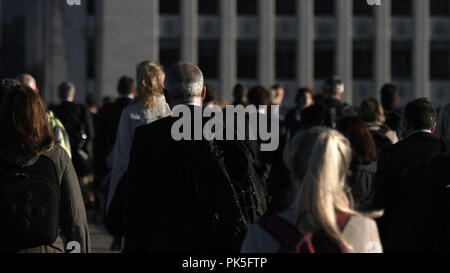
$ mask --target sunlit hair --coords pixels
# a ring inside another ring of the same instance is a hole
[[[348,193],[346,185],[346,177],[351,163],[352,155],[350,144],[348,140],[340,133],[334,130],[323,128],[314,128],[300,136],[296,140],[301,142],[293,157],[293,166],[298,179],[301,184],[298,192],[297,215],[306,211],[309,222],[315,230],[319,230],[323,229],[328,235],[334,238],[350,248],[352,247],[344,240],[342,233],[337,224],[336,212],[341,212],[353,215],[359,215],[359,213],[353,210],[351,202],[348,197]],[[301,224],[297,218],[299,227]]]
[[[448,104],[440,111],[435,132],[435,135],[439,138],[445,138],[450,139],[450,104]]]
[[[46,109],[39,95],[30,88],[22,85],[11,88],[6,95],[0,109],[0,125],[3,131],[0,137],[0,147],[6,147],[12,143],[17,142],[30,152],[37,155],[42,153],[52,147],[55,142],[54,136],[47,119]]]
[[[385,121],[385,117],[384,110],[382,104],[378,102],[379,101],[373,98],[366,98],[362,103],[360,107],[360,115],[362,119],[366,122],[375,122],[384,123]]]
[[[137,70],[137,86],[138,100],[141,105],[145,108],[152,108],[155,103],[155,98],[163,95],[164,83],[164,79],[165,75],[161,67],[155,63],[146,61],[138,65]]]

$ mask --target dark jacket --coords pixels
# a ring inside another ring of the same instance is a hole
[[[60,186],[60,194],[61,198],[60,209],[61,218],[60,223],[60,234],[57,239],[53,244],[36,248],[23,250],[22,253],[65,253],[65,242],[75,241],[80,243],[82,253],[90,252],[90,239],[86,214],[85,208],[78,180],[71,161],[68,155],[59,145],[55,145],[54,147],[45,153],[55,164]],[[24,167],[32,165],[37,161],[39,157],[26,152],[18,148],[20,146],[14,144],[8,147],[3,147],[0,152],[1,159],[18,166]]]
[[[92,145],[94,137],[94,133],[93,120],[90,112],[83,105],[72,102],[65,101],[58,105],[51,108],[51,109],[64,125],[69,136],[71,146],[73,162],[78,175],[81,176],[88,175],[90,167],[86,160],[85,153],[89,161],[91,161],[93,156]],[[83,150],[82,154],[79,153]]]
[[[227,229],[227,219],[223,218],[234,205],[234,201],[230,197],[232,188],[224,180],[212,159],[212,151],[206,140],[198,141],[191,141],[187,140],[175,141],[171,134],[172,126],[179,118],[167,117],[136,129],[128,170],[127,204],[125,246],[124,252],[128,253],[145,252],[157,252],[161,253],[178,252],[200,252],[204,253],[217,252],[238,252],[242,242],[233,241],[234,230]],[[235,161],[229,163],[236,167],[243,166],[238,157]],[[241,173],[245,173],[249,170],[244,168]],[[226,142],[225,144],[233,145],[234,142]]]
[[[122,111],[129,105],[135,101],[127,97],[121,97],[114,102],[105,105],[99,112],[96,119],[95,124],[94,153],[96,176],[103,177],[107,171],[106,160],[112,149],[115,143],[117,132]]]
[[[375,182],[377,167],[377,162],[373,162],[370,164],[364,164],[352,163],[350,170],[350,174],[347,178],[347,182],[350,187],[356,210],[362,212],[373,212],[373,201],[375,193]]]
[[[417,133],[410,136],[406,139],[386,149],[380,157],[377,174],[377,188],[375,200],[375,204],[376,208],[385,210],[385,214],[378,222],[382,241],[386,252],[409,251],[411,226],[411,218],[416,206],[415,202],[418,188],[419,190],[420,186],[413,172],[418,172],[425,162],[438,155],[445,149],[443,141],[436,138],[432,135],[427,133]]]

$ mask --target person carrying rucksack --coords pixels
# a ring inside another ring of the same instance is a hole
[[[70,158],[63,148],[56,144],[54,135],[48,122],[44,105],[40,97],[28,87],[21,85],[11,87],[6,94],[0,109],[0,125],[4,132],[0,136],[0,218],[2,223],[0,227],[0,252],[15,253],[64,253],[68,249],[80,253],[90,252],[90,240],[85,209],[78,180]]]
[[[381,246],[375,221],[364,216],[353,209],[349,198],[346,183],[346,178],[351,160],[351,150],[349,141],[341,134],[334,130],[317,127],[309,130],[300,132],[292,141],[288,165],[292,170],[297,181],[299,182],[297,200],[291,208],[275,217],[266,218],[251,227],[247,234],[241,249],[241,253],[344,253],[351,252],[364,253],[368,252],[375,253],[383,252]]]
[[[357,114],[353,107],[342,101],[345,92],[344,85],[343,81],[338,77],[331,77],[325,81],[322,94],[323,98],[323,102],[319,102],[325,107],[327,113],[325,123],[329,127],[335,129],[339,121],[343,118],[351,116],[357,116]]]
[[[392,145],[398,143],[399,139],[396,132],[387,126],[385,123],[386,118],[385,117],[383,108],[381,104],[376,99],[372,98],[367,98],[361,103],[360,110],[360,115],[362,119],[366,122],[367,126],[371,132],[375,142],[378,154],[385,149]]]

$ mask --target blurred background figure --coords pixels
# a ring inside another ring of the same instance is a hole
[[[396,144],[399,140],[395,131],[391,130],[391,128],[385,124],[385,117],[382,105],[374,98],[367,98],[361,103],[360,110],[360,117],[364,120],[372,135],[374,139],[377,149],[378,153],[379,153],[391,145]]]
[[[286,126],[287,134],[293,137],[300,128],[300,123],[302,116],[303,110],[313,105],[314,103],[314,93],[312,89],[308,88],[300,88],[297,92],[295,99],[296,106],[289,111],[284,121],[284,125]]]
[[[437,124],[435,134],[437,138],[439,138],[450,139],[450,104],[447,105],[441,109],[437,120]]]
[[[86,205],[89,207],[93,205],[95,197],[91,188],[93,180],[93,165],[93,150],[94,128],[92,115],[84,105],[74,102],[76,91],[75,86],[69,82],[60,83],[58,94],[60,98],[61,102],[59,105],[54,106],[51,110],[55,113],[56,117],[60,119],[66,129],[70,139],[71,148],[73,163],[78,176]]]
[[[323,99],[322,104],[326,109],[328,114],[327,117],[327,125],[332,128],[336,128],[336,126],[340,119],[350,116],[357,116],[357,114],[353,107],[342,101],[345,92],[344,83],[339,77],[335,76],[330,78],[325,81],[322,93]]]
[[[236,84],[233,90],[233,106],[242,105],[246,106],[247,104],[247,96],[248,90],[246,86],[240,83],[239,83],[237,84]]]
[[[95,119],[99,111],[99,107],[97,101],[97,97],[93,94],[87,94],[85,98],[85,104],[92,116],[95,121]]]
[[[218,104],[217,100],[218,100],[217,92],[217,88],[214,86],[210,84],[206,84],[206,92],[204,101],[203,106],[204,109],[206,109]]]
[[[397,85],[391,83],[387,83],[382,87],[381,92],[381,101],[384,111],[386,119],[386,125],[388,126],[397,133],[397,137],[401,140],[406,138],[404,124],[404,119],[403,110],[399,107],[400,99],[400,91]]]
[[[270,105],[280,106],[279,107],[275,112],[274,110],[273,114],[281,121],[283,121],[285,117],[286,113],[286,110],[284,106],[283,108],[283,102],[285,95],[285,90],[283,85],[279,84],[276,84],[271,87],[270,92]]]

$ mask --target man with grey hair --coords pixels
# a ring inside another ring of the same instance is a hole
[[[154,252],[163,253],[185,253],[238,252],[248,226],[257,219],[252,212],[258,210],[258,217],[265,212],[265,194],[255,169],[241,149],[246,149],[242,141],[175,140],[172,134],[172,127],[180,119],[173,115],[136,129],[127,172],[118,188],[122,187],[126,202],[125,213],[126,217],[124,253]],[[202,103],[205,97],[205,87],[203,81],[203,74],[197,66],[187,63],[177,63],[170,67],[166,73],[164,94],[174,113],[179,108],[189,109],[187,114],[202,110]],[[195,116],[191,115],[191,124],[197,123],[205,124],[207,119],[196,120]],[[251,201],[260,198],[254,195],[261,193],[263,205]],[[253,176],[254,183],[245,184],[249,176]],[[114,214],[113,209],[116,198],[112,203],[109,213]],[[249,201],[246,205],[240,204],[243,198]],[[233,192],[235,188],[240,188],[239,194]],[[190,135],[194,134],[193,130],[189,130]]]
[[[351,116],[358,116],[357,112],[355,111],[353,107],[342,101],[345,92],[344,83],[339,77],[335,76],[326,80],[324,85],[322,94],[324,99],[322,103],[327,110],[326,125],[332,128],[336,128],[338,122],[343,118]]]

